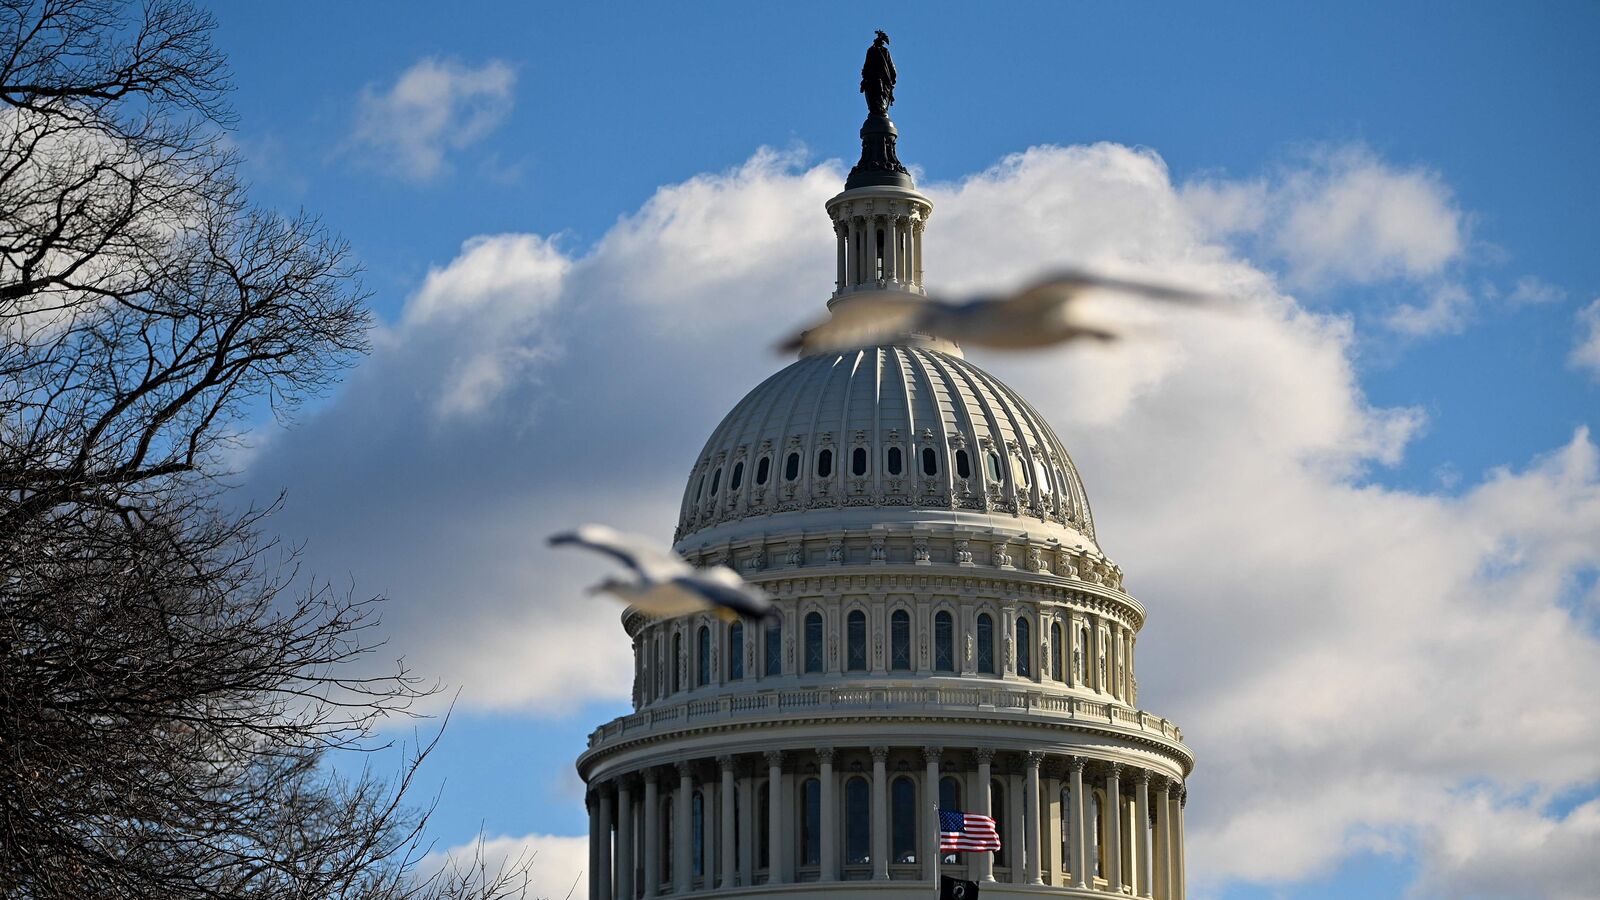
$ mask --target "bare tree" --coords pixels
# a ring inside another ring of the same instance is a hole
[[[181,0],[150,0],[139,8],[114,0],[0,0],[0,704],[0,895],[8,897],[490,897],[516,893],[518,874],[464,869],[428,877],[417,872],[425,816],[403,802],[421,752],[394,778],[333,775],[328,756],[369,745],[380,718],[403,714],[429,689],[400,666],[382,677],[351,665],[375,650],[373,603],[299,580],[292,556],[259,535],[267,509],[232,510],[221,499],[227,452],[250,417],[269,409],[281,415],[324,387],[363,350],[369,320],[347,247],[310,216],[284,217],[251,205],[225,143],[227,75],[209,14]]]

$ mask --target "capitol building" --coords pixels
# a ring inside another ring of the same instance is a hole
[[[928,898],[940,874],[977,881],[984,896],[1135,897],[1175,900],[1185,897],[1184,783],[1195,762],[1174,722],[1140,708],[1135,651],[1147,610],[1124,589],[1124,572],[1101,550],[1086,488],[1062,440],[1025,398],[974,364],[948,339],[912,333],[842,352],[802,347],[799,359],[758,385],[723,418],[691,465],[675,536],[675,550],[694,564],[727,564],[775,598],[780,617],[730,622],[709,613],[657,620],[630,608],[622,618],[634,652],[633,712],[596,728],[576,764],[588,788],[591,900],[692,896],[725,897]],[[896,157],[896,135],[883,103],[862,128],[863,154],[840,193],[825,203],[837,242],[832,309],[875,291],[921,295],[933,208]],[[939,852],[936,807],[993,816],[1004,846],[997,852]]]

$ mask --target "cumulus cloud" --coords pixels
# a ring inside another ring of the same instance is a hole
[[[1596,379],[1600,381],[1600,299],[1596,299],[1577,313],[1576,322],[1578,335],[1577,340],[1568,358],[1569,364],[1575,368],[1587,371]]]
[[[1550,284],[1535,276],[1521,276],[1505,298],[1506,302],[1513,307],[1558,303],[1566,298],[1566,291],[1558,286]]]
[[[425,57],[404,71],[385,89],[369,84],[359,96],[355,122],[346,149],[357,161],[399,178],[415,182],[429,181],[449,170],[448,154],[469,147],[494,131],[513,108],[516,73],[510,64],[492,59],[476,67],[450,60]]]
[[[1188,813],[1194,882],[1290,882],[1334,868],[1349,853],[1378,846],[1417,856],[1425,890],[1446,892],[1472,875],[1450,855],[1469,838],[1462,809],[1481,809],[1483,821],[1532,823],[1581,837],[1589,819],[1526,801],[1600,780],[1589,686],[1600,681],[1600,642],[1574,619],[1571,584],[1600,567],[1600,454],[1585,430],[1550,452],[1443,495],[1375,486],[1366,474],[1400,459],[1422,420],[1416,410],[1372,406],[1355,375],[1352,322],[1303,307],[1224,233],[1258,208],[1214,181],[1205,214],[1196,187],[1177,188],[1156,153],[1107,145],[1033,148],[959,182],[924,186],[936,205],[926,239],[930,285],[953,290],[1015,282],[1064,263],[1191,284],[1240,298],[1237,315],[1170,314],[1106,304],[1103,317],[1151,326],[1148,339],[1068,353],[975,359],[1020,389],[1055,423],[1083,470],[1105,545],[1152,616],[1140,640],[1141,697],[1152,710],[1178,719],[1199,756]],[[669,539],[688,468],[705,437],[741,394],[778,366],[768,342],[818,311],[831,287],[833,248],[822,205],[843,180],[842,166],[763,152],[738,169],[665,187],[581,256],[531,234],[478,237],[430,274],[369,361],[320,417],[271,444],[250,474],[262,491],[291,486],[285,533],[309,540],[312,566],[350,571],[359,586],[393,596],[384,623],[414,665],[463,686],[462,704],[558,713],[585,699],[625,697],[633,672],[615,609],[581,594],[597,576],[592,558],[565,558],[542,547],[543,535],[577,521],[597,519]],[[1379,249],[1350,226],[1324,227],[1324,257],[1293,256],[1303,272],[1347,278],[1436,274],[1459,249],[1461,223],[1437,179],[1367,158],[1329,166],[1305,185],[1260,188],[1394,234],[1406,249]],[[1412,195],[1412,213],[1385,211],[1373,180]],[[1300,206],[1272,201],[1266,221],[1291,222]],[[1560,850],[1528,845],[1525,867],[1541,859]],[[1563,876],[1530,889],[1561,897]]]
[[[1395,167],[1358,145],[1312,153],[1301,165],[1284,168],[1270,176],[1246,181],[1201,179],[1182,187],[1185,201],[1201,226],[1216,237],[1252,237],[1252,247],[1283,263],[1290,285],[1303,288],[1322,288],[1341,283],[1367,284],[1388,279],[1421,279],[1436,275],[1465,252],[1467,221],[1441,177],[1424,167]]]
[[[427,854],[418,864],[417,871],[423,877],[448,869],[481,871],[492,878],[496,873],[516,871],[525,868],[528,877],[527,896],[555,900],[585,900],[587,895],[588,838],[542,834],[531,834],[520,836],[499,836],[456,846]]]
[[[1426,301],[1419,303],[1403,303],[1393,308],[1384,316],[1384,324],[1392,330],[1404,335],[1419,337],[1440,334],[1457,334],[1465,329],[1472,311],[1473,296],[1459,284],[1440,284],[1428,291]]]

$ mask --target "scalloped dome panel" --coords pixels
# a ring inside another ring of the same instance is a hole
[[[747,394],[714,430],[691,471],[680,514],[677,540],[724,523],[803,510],[852,507],[957,510],[1062,525],[1094,541],[1093,519],[1079,473],[1057,436],[1036,410],[1005,384],[958,356],[925,347],[881,346],[806,357],[778,372]]]

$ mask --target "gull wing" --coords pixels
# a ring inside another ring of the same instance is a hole
[[[834,306],[829,317],[808,329],[795,333],[777,346],[780,351],[796,351],[803,345],[822,352],[872,344],[915,329],[929,301],[916,295],[875,294],[847,299]]]
[[[548,542],[551,546],[577,546],[607,555],[637,573],[643,581],[664,582],[680,576],[693,570],[686,562],[671,553],[658,549],[656,545],[647,539],[623,534],[604,525],[585,524],[569,532],[553,535]]]
[[[772,603],[765,591],[747,582],[731,569],[725,566],[717,566],[698,571],[682,580],[689,581],[709,602],[745,616],[759,619],[772,613]]]

